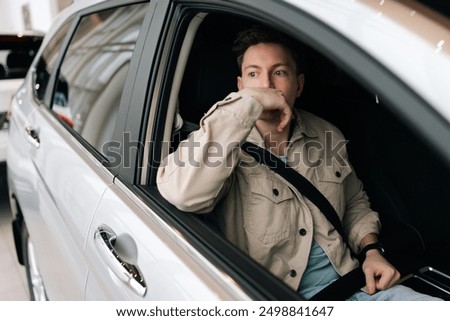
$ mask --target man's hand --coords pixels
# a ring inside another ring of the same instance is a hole
[[[367,251],[365,260],[362,266],[362,269],[365,275],[366,283],[366,290],[368,294],[374,294],[378,290],[384,290],[389,288],[396,284],[400,279],[400,275],[399,271],[388,262],[381,254],[378,250],[375,249]]]
[[[251,96],[255,99],[261,104],[265,111],[279,111],[280,116],[278,127],[277,125],[277,130],[281,132],[288,126],[292,118],[292,108],[287,102],[282,92],[278,90],[271,88],[245,88],[239,91],[242,94]]]

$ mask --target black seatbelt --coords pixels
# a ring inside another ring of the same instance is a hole
[[[339,233],[345,242],[347,242],[347,238],[344,232],[343,227],[338,215],[333,207],[325,196],[307,179],[275,155],[264,149],[250,142],[244,142],[241,146],[242,149],[260,163],[265,165],[288,181],[291,184],[304,196],[314,203],[330,222]],[[319,301],[324,300],[344,300],[361,288],[365,285],[365,278],[361,269],[357,268],[342,277],[328,286],[310,299]]]

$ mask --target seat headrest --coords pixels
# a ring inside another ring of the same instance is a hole
[[[27,69],[31,63],[31,57],[27,53],[21,52],[12,52],[8,54],[6,62],[8,68],[23,68]]]

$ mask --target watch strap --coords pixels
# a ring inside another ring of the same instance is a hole
[[[366,254],[369,250],[376,249],[383,255],[384,255],[385,251],[381,243],[379,242],[374,242],[376,243],[371,243],[365,246],[364,247],[360,252],[358,255],[358,259],[362,262],[365,260],[366,256]]]

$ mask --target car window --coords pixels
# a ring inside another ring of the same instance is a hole
[[[81,136],[91,145],[99,151],[104,143],[112,139],[119,105],[133,51],[145,13],[148,3],[123,7],[116,8],[94,13],[83,17],[79,24],[63,60],[54,93],[52,109],[61,120]]]
[[[349,141],[347,146],[351,163],[362,180],[372,202],[372,208],[379,211],[385,230],[384,238],[389,245],[395,244],[395,229],[404,236],[403,247],[420,251],[424,246],[431,249],[440,244],[449,245],[448,227],[450,220],[441,214],[449,211],[445,200],[449,190],[445,180],[450,172],[450,168],[440,154],[433,151],[432,145],[417,134],[417,128],[411,126],[410,120],[398,116],[399,104],[405,104],[405,97],[397,93],[398,101],[387,99],[388,93],[376,87],[378,77],[368,72],[373,69],[355,70],[349,54],[344,62],[331,48],[321,48],[313,42],[307,42],[293,31],[284,29],[280,30],[295,38],[306,62],[304,91],[297,102],[296,107],[313,113],[336,125]],[[256,22],[236,16],[210,13],[202,17],[200,25],[186,27],[186,35],[181,49],[174,46],[175,55],[181,53],[177,65],[165,70],[174,70],[174,74],[165,74],[171,79],[172,88],[165,88],[169,94],[158,116],[167,114],[167,121],[158,125],[165,128],[153,132],[160,137],[151,137],[156,151],[148,158],[156,172],[156,164],[177,147],[178,140],[187,137],[214,103],[225,98],[228,93],[236,90],[236,63],[231,51],[232,41],[238,31],[250,26]],[[404,158],[412,151],[420,151],[420,155],[411,160]],[[156,175],[149,174],[148,185],[155,185]],[[276,26],[267,21],[256,21],[271,27]],[[415,179],[410,173],[419,172],[420,179]],[[427,105],[422,105],[423,112],[427,113]],[[441,268],[449,266],[439,262]],[[157,146],[158,142],[164,142],[162,146]],[[392,81],[399,81],[390,75]],[[424,185],[417,182],[430,182]],[[354,57],[364,56],[358,53]],[[433,185],[433,192],[428,190]],[[431,198],[433,205],[428,204]]]
[[[46,46],[40,57],[38,62],[36,65],[36,69],[33,78],[33,84],[34,96],[38,101],[43,102],[45,97],[45,94],[50,77],[55,67],[56,61],[58,57],[63,44],[63,40],[67,33],[72,22],[72,20],[69,20],[59,29]]]
[[[179,211],[165,201],[154,186],[156,179],[155,173],[164,155],[176,148],[179,141],[184,138],[198,126],[200,119],[213,103],[225,98],[228,93],[236,90],[237,65],[231,51],[233,36],[244,26],[248,26],[251,21],[230,15],[199,12],[195,15],[187,10],[186,16],[171,19],[173,31],[173,38],[166,42],[167,47],[162,46],[161,50],[169,52],[160,55],[161,61],[157,64],[159,69],[150,77],[165,77],[163,90],[165,96],[161,101],[161,108],[155,113],[158,129],[153,128],[146,131],[148,135],[144,140],[152,144],[141,143],[141,146],[151,145],[151,154],[143,156],[141,172],[137,175],[143,183],[139,187],[154,200],[156,200],[168,211],[161,215],[164,220],[181,222],[176,228],[189,240],[198,240],[201,250],[208,249],[207,257],[213,256],[212,260],[222,260],[227,263],[223,267],[232,278],[245,276],[239,286],[251,288],[254,284],[263,284],[271,288],[270,293],[264,293],[264,295],[293,300],[299,297],[267,271],[225,239],[218,226],[216,211],[203,215],[190,215]],[[153,114],[149,111],[148,127],[154,126]],[[228,266],[229,262],[237,263],[232,267]],[[154,94],[151,99],[156,100]]]

